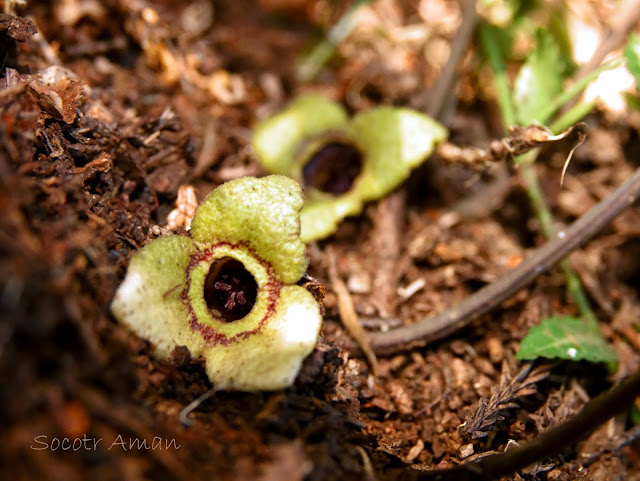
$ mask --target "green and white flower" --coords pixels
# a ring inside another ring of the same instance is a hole
[[[306,201],[301,213],[301,238],[306,242],[324,238],[335,232],[339,223],[348,216],[360,214],[364,203],[387,195],[407,178],[412,170],[430,155],[436,144],[447,137],[447,130],[428,116],[407,108],[380,107],[358,114],[350,120],[342,106],[318,95],[308,95],[299,98],[286,109],[259,123],[254,131],[253,147],[263,167],[271,173],[286,175],[304,185]]]
[[[308,264],[300,234],[299,213],[303,203],[299,185],[290,178],[274,175],[260,179],[247,177],[223,184],[212,192],[198,207],[191,225],[191,236],[169,236],[154,240],[134,255],[124,281],[118,289],[111,306],[114,316],[141,337],[150,341],[157,358],[167,360],[176,346],[186,346],[193,357],[203,357],[206,362],[206,371],[212,383],[221,389],[254,390],[274,390],[292,385],[304,358],[314,349],[322,320],[318,303],[306,289],[294,284],[305,274]]]

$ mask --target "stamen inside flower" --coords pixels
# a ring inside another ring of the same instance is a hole
[[[211,266],[204,285],[204,296],[207,305],[214,315],[227,322],[236,321],[246,316],[254,306],[257,296],[257,283],[253,276],[240,261],[229,257],[225,257],[214,262]]]
[[[333,195],[342,195],[350,190],[356,178],[362,171],[363,161],[362,153],[353,145],[340,142],[332,142],[324,145],[310,156],[309,160],[303,168],[303,176],[305,187],[311,187]]]

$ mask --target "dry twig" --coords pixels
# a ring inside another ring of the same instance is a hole
[[[401,234],[404,228],[406,199],[406,188],[402,186],[390,195],[380,200],[376,207],[372,237],[374,241],[376,256],[376,269],[374,281],[374,287],[375,295],[372,299],[381,317],[386,318],[392,317],[395,313],[399,276],[397,265],[403,243]]]
[[[368,360],[374,375],[377,373],[377,359],[370,342],[368,333],[362,326],[359,321],[351,296],[345,284],[338,274],[335,255],[330,247],[327,250],[329,266],[329,275],[334,293],[336,294],[339,314],[342,321],[348,332],[356,341]]]
[[[429,94],[430,99],[427,111],[429,115],[442,121],[447,117],[446,111],[456,84],[454,79],[457,67],[468,45],[476,26],[478,18],[475,0],[467,0],[464,9],[462,22],[455,38],[452,43],[449,57],[433,89]]]
[[[438,155],[444,160],[450,163],[462,163],[477,169],[485,169],[490,165],[497,162],[501,162],[513,157],[526,153],[547,143],[562,140],[575,132],[578,139],[578,145],[583,142],[586,134],[586,124],[580,123],[557,135],[553,135],[549,130],[542,126],[534,125],[523,127],[516,126],[510,127],[508,136],[491,142],[488,149],[483,149],[475,147],[460,147],[447,142],[440,144],[437,148]]]
[[[370,333],[371,344],[375,352],[387,354],[406,350],[425,345],[448,336],[468,325],[471,321],[493,309],[516,292],[527,285],[589,239],[606,226],[623,210],[634,203],[640,195],[640,168],[627,181],[576,221],[564,232],[535,251],[518,266],[493,283],[481,289],[454,307],[432,317],[421,320],[411,325],[405,326],[382,333]],[[343,347],[352,351],[357,351],[357,346],[351,344]]]

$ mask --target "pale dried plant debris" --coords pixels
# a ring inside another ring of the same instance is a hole
[[[194,38],[200,37],[210,29],[214,21],[214,3],[207,0],[197,0],[187,5],[180,16],[180,23],[183,30],[189,37]]]
[[[464,445],[460,448],[458,452],[461,459],[464,459],[474,454],[474,445],[471,443],[469,443]]]
[[[172,230],[174,230],[182,227],[189,231],[198,203],[194,188],[189,185],[180,185],[175,203],[177,207],[171,211],[167,217],[167,227]]]
[[[418,278],[409,284],[405,287],[401,286],[398,287],[398,294],[403,301],[408,299],[415,294],[421,290],[426,286],[426,282],[424,278]]]
[[[98,0],[63,0],[54,7],[54,13],[58,21],[64,25],[69,26],[75,25],[81,20],[85,18],[90,18],[98,23],[102,21],[107,13],[105,9]]]
[[[422,439],[418,439],[416,443],[409,451],[405,457],[405,461],[408,462],[412,462],[421,454],[424,449],[424,442]]]
[[[141,47],[150,66],[160,69],[164,81],[169,85],[184,84],[194,86],[209,93],[217,102],[227,105],[241,103],[246,99],[247,91],[244,81],[240,75],[232,74],[221,68],[209,75],[201,73],[201,57],[192,51],[181,52],[173,39],[180,37],[181,32],[174,28],[170,23],[163,20],[157,10],[149,6],[144,2],[134,2],[127,0],[121,0],[122,8],[129,12],[134,20],[131,24],[130,32]],[[206,21],[204,27],[208,27]]]
[[[526,476],[526,479],[541,479],[541,475],[548,472],[552,470],[557,464],[549,462],[538,461],[527,467],[522,470],[522,474]]]
[[[548,367],[544,366],[533,369],[531,364],[525,365],[516,376],[512,378],[506,363],[503,363],[502,373],[499,385],[492,389],[492,394],[489,400],[482,398],[474,412],[468,414],[464,422],[459,428],[459,432],[466,440],[477,440],[487,437],[489,432],[497,430],[496,424],[504,420],[506,416],[505,410],[519,407],[516,400],[522,397],[530,395],[537,391],[536,384],[547,377],[549,373]]]
[[[22,7],[26,6],[27,2],[27,0],[6,0],[4,3],[3,8],[3,12],[8,15],[15,15],[16,13],[16,7]]]
[[[367,333],[360,322],[351,296],[344,281],[339,276],[336,264],[335,254],[331,248],[327,249],[329,268],[329,276],[331,280],[333,290],[337,298],[338,309],[340,317],[347,331],[354,339],[358,344],[364,353],[370,365],[374,376],[377,372],[377,359],[373,350]]]

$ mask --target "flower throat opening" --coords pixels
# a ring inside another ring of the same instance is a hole
[[[257,282],[253,276],[240,261],[229,257],[225,257],[216,261],[212,264],[205,280],[204,289],[204,297],[207,305],[214,316],[220,318],[226,322],[233,322],[246,316],[254,306],[257,296]]]
[[[331,142],[323,146],[310,156],[308,161],[303,168],[303,178],[305,187],[310,187],[335,196],[343,194],[350,190],[356,178],[362,172],[363,160],[361,152],[351,144],[339,142]]]

